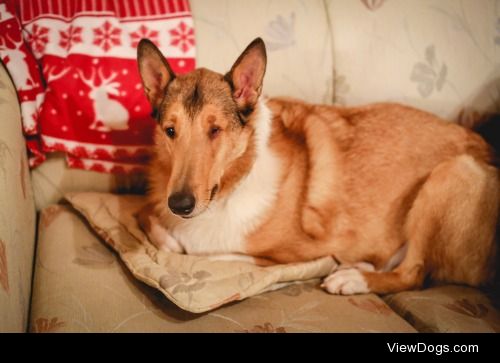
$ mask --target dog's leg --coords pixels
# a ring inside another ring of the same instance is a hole
[[[168,252],[183,253],[185,252],[182,246],[161,224],[159,220],[155,215],[153,211],[153,207],[150,205],[146,205],[138,214],[137,216],[139,224],[142,229],[146,234],[148,238],[157,248]]]
[[[274,115],[280,118],[287,130],[304,139],[306,145],[308,169],[305,198],[302,209],[301,222],[303,231],[314,239],[321,239],[327,236],[332,218],[332,209],[341,204],[336,202],[341,195],[340,163],[337,159],[339,154],[331,126],[325,118],[320,117],[319,110],[301,102],[275,99],[268,103]]]
[[[331,130],[327,123],[319,117],[313,114],[309,116],[304,120],[303,127],[303,132],[308,152],[308,174],[306,196],[302,212],[302,227],[307,234],[316,239],[320,239],[324,237],[328,234],[328,228],[331,221],[333,212],[331,208],[335,208],[339,193],[339,163],[337,157],[339,154],[337,147],[331,134]]]
[[[408,214],[405,226],[405,234],[408,241],[408,251],[401,264],[391,272],[373,272],[356,269],[345,269],[334,272],[324,280],[324,288],[332,294],[352,294],[372,292],[383,294],[418,288],[422,286],[425,276],[429,275],[435,280],[454,283],[462,283],[477,286],[491,278],[492,266],[495,256],[495,247],[494,236],[498,215],[500,191],[497,170],[466,155],[462,155],[440,164],[433,170],[421,189]]]

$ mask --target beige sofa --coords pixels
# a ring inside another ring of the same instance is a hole
[[[338,332],[387,332],[448,331],[487,332],[500,331],[500,315],[490,294],[462,286],[444,286],[380,297],[369,295],[346,297],[330,296],[319,289],[317,280],[294,285],[222,307],[209,313],[195,314],[182,311],[153,289],[134,279],[114,253],[104,246],[80,215],[62,201],[64,193],[70,191],[106,191],[133,192],[141,189],[142,180],[68,169],[60,155],[53,155],[44,164],[32,171],[28,169],[16,95],[5,68],[0,69],[0,332],[128,332],[132,331],[155,332],[304,332],[315,331]],[[480,113],[498,107],[500,66],[500,19],[494,0],[307,0],[214,1],[191,0],[197,36],[197,64],[221,72],[227,70],[244,46],[256,36],[262,36],[267,42],[269,63],[264,92],[270,95],[287,95],[323,103],[355,104],[385,100],[399,101],[432,111],[451,121],[469,122]]]

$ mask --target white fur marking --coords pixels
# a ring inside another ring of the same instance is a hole
[[[324,288],[331,294],[350,295],[357,294],[370,293],[367,284],[363,276],[359,270],[352,268],[349,269],[342,269],[335,272],[330,275],[324,279],[322,286]]]
[[[150,218],[151,230],[148,232],[148,236],[151,242],[159,249],[169,252],[184,253],[184,249],[174,237],[154,218]]]
[[[180,243],[188,254],[202,255],[215,254],[246,253],[246,236],[258,227],[267,211],[273,204],[277,197],[280,172],[280,160],[271,150],[268,145],[271,128],[271,114],[264,102],[260,102],[256,124],[256,159],[248,175],[244,177],[232,193],[223,199],[212,202],[206,211],[191,219],[181,220],[177,218],[172,218],[167,226],[170,232]]]

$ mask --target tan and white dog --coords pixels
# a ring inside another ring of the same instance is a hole
[[[306,261],[332,255],[341,265],[323,281],[324,288],[333,294],[388,293],[421,287],[426,277],[437,281],[478,285],[485,283],[492,277],[496,250],[495,233],[499,210],[500,190],[498,170],[490,164],[492,154],[483,139],[469,130],[422,111],[396,104],[380,104],[351,108],[308,104],[297,100],[279,99],[262,100],[261,93],[266,66],[265,44],[257,38],[244,51],[225,76],[203,68],[177,77],[159,50],[148,40],[141,40],[138,50],[138,63],[146,94],[157,114],[158,125],[155,134],[155,152],[150,166],[148,204],[138,216],[141,226],[158,247],[181,253],[247,260],[263,265]]]

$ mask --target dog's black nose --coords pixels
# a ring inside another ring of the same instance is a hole
[[[172,212],[177,215],[184,216],[190,214],[193,210],[195,206],[196,201],[194,197],[191,193],[179,192],[171,195],[168,199],[168,205]]]

